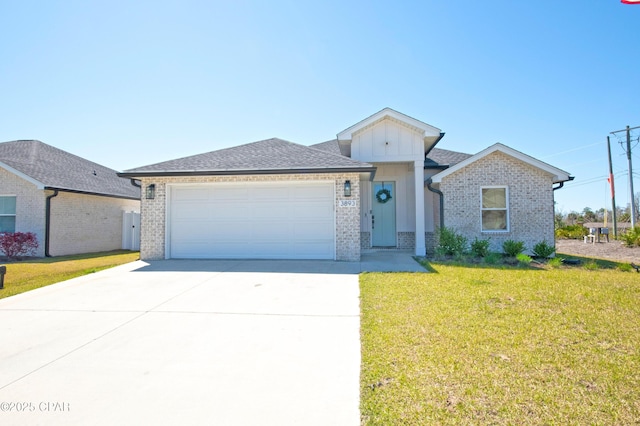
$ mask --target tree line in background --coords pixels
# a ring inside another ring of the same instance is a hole
[[[572,211],[568,213],[556,210],[555,215],[555,232],[556,238],[563,239],[582,239],[590,232],[585,225],[592,223],[600,223],[609,229],[613,229],[613,217],[611,209],[601,208],[595,211],[589,207],[585,207],[581,212]],[[629,247],[635,247],[640,246],[640,226],[636,225],[636,227],[632,229],[630,225],[631,219],[631,205],[629,204],[624,208],[616,207],[616,216],[618,236],[618,240]],[[640,212],[640,192],[635,194],[634,201],[636,208],[636,212]],[[612,236],[613,232],[609,234]]]
[[[556,228],[586,223],[597,222],[605,222],[605,217],[608,224],[612,226],[613,220],[612,209],[601,208],[596,211],[589,207],[585,207],[581,212],[572,211],[568,213],[558,210],[555,213],[555,220]],[[631,205],[627,204],[624,208],[616,205],[616,219],[618,223],[627,223],[631,222]],[[640,191],[634,195],[635,212],[640,212]]]

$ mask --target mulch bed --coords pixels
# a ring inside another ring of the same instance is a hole
[[[557,253],[585,257],[604,259],[620,262],[633,263],[640,264],[640,247],[634,247],[632,248],[624,246],[621,242],[612,240],[609,243],[602,239],[601,242],[590,243],[586,243],[582,240],[569,240],[563,239],[556,241],[556,245]]]

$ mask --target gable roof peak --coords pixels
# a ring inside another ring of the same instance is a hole
[[[496,143],[475,154],[447,169],[433,176],[432,179],[433,183],[440,183],[443,178],[493,153],[498,152],[505,154],[546,172],[552,175],[554,183],[566,182],[573,179],[568,172],[560,169],[505,145],[501,143]]]
[[[352,140],[354,134],[360,130],[387,118],[392,118],[421,132],[424,138],[436,138],[442,136],[442,131],[435,127],[388,107],[386,107],[381,110],[353,125],[337,134],[337,140]]]

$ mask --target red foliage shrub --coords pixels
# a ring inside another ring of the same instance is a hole
[[[10,258],[16,258],[20,256],[30,255],[34,254],[39,245],[35,234],[31,232],[24,233],[22,232],[15,232],[13,233],[0,233],[0,251]]]

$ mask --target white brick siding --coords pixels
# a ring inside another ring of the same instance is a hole
[[[336,260],[349,261],[360,261],[360,194],[359,173],[333,173],[331,174],[292,174],[270,175],[226,176],[153,177],[142,178],[143,192],[141,211],[141,258],[145,260],[165,259],[166,225],[166,185],[174,183],[203,183],[226,182],[269,182],[318,180],[331,180],[335,182],[336,194],[335,206],[336,228]],[[144,197],[145,187],[150,184],[155,184],[156,188],[155,199],[149,200]],[[339,207],[339,201],[343,199],[356,200],[358,204],[356,207]],[[351,180],[351,197],[345,198],[343,193],[345,180]]]
[[[60,191],[57,196],[51,199],[50,245],[49,251],[52,256],[58,256],[70,254],[87,253],[120,249],[122,245],[122,225],[123,211],[139,210],[140,202],[136,200],[132,200],[110,197],[71,193]],[[40,212],[44,218],[44,207]],[[48,196],[54,191],[46,191]]]
[[[540,241],[545,240],[550,244],[554,244],[554,205],[552,176],[546,172],[501,152],[494,152],[443,178],[439,188],[444,194],[444,210],[445,226],[454,229],[466,237],[470,243],[476,238],[481,239],[490,238],[490,247],[492,251],[502,252],[502,242],[510,239],[524,242],[528,252]],[[509,232],[481,232],[481,186],[506,185],[509,189]]]
[[[44,191],[37,188],[33,183],[29,182],[0,167],[0,195],[12,195],[16,196],[16,232],[32,232],[36,234],[39,246],[35,254],[37,257],[44,257],[45,217],[45,196]]]

